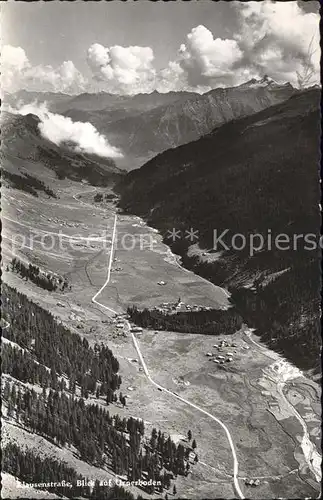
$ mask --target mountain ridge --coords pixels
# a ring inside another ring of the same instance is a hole
[[[121,96],[107,93],[93,94],[82,94],[71,99],[59,98],[48,104],[50,110],[64,115],[75,121],[90,122],[97,128],[99,132],[107,136],[110,143],[124,152],[124,159],[118,162],[120,166],[129,170],[138,167],[157,154],[168,149],[190,142],[210,132],[216,126],[227,121],[254,113],[285,100],[298,91],[289,84],[273,84],[271,79],[264,85],[253,87],[247,82],[241,86],[226,88],[217,88],[202,94],[187,92],[178,92],[142,94],[131,96]]]

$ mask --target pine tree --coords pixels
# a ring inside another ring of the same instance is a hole
[[[197,446],[195,438],[192,443],[192,447],[194,450]]]
[[[173,490],[173,495],[176,495],[177,491],[175,484],[174,483]]]
[[[8,400],[10,396],[10,385],[7,379],[4,386],[4,388],[3,397],[5,401],[9,401]]]
[[[192,437],[192,433],[190,429],[187,434],[188,440],[189,441],[191,441]]]

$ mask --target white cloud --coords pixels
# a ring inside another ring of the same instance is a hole
[[[87,60],[95,79],[105,82],[105,90],[112,92],[119,92],[127,94],[134,94],[140,92],[149,92],[153,91],[155,87],[156,71],[153,66],[154,55],[153,51],[150,47],[128,46],[130,47],[114,46],[107,48],[97,43],[88,48]]]
[[[320,79],[320,52],[319,15],[315,13],[307,13],[303,11],[296,1],[278,2],[264,1],[260,2],[248,2],[236,4],[240,19],[240,31],[235,37],[244,55],[243,64],[252,67],[261,74],[267,73],[278,81],[290,81],[293,85],[298,85],[297,71],[304,76],[306,72],[311,72],[311,80],[307,83],[317,83]]]
[[[30,90],[43,90],[56,92],[75,93],[80,92],[85,89],[85,85],[86,81],[82,75],[77,69],[72,61],[64,61],[59,67],[55,68],[49,65],[45,66],[40,65],[38,66],[32,67],[25,72],[23,79]]]
[[[14,47],[9,45],[5,45],[2,49],[1,54],[1,65],[2,65],[8,68],[12,68],[14,70],[21,71],[28,67],[29,67],[29,62],[25,52],[21,47]]]
[[[229,39],[214,38],[212,33],[206,27],[199,25],[190,32],[187,36],[186,44],[182,44],[179,51],[179,64],[187,73],[188,83],[192,86],[203,85],[213,83],[226,83],[228,79],[232,78],[233,70],[233,65],[241,58],[242,54],[235,40]]]
[[[136,46],[123,47],[118,45],[106,47],[96,42],[90,46],[87,53],[87,61],[93,77],[87,81],[77,69],[72,61],[65,61],[58,67],[39,65],[33,67],[22,47],[5,46],[2,51],[2,89],[13,91],[19,89],[60,91],[68,93],[80,93],[84,91],[104,90],[113,93],[127,94],[148,93],[156,89],[162,92],[181,90],[204,92],[216,86],[225,87],[237,85],[251,78],[260,78],[267,74],[279,82],[289,81],[296,87],[300,81],[298,75],[302,76],[307,86],[320,81],[319,14],[303,11],[297,1],[279,2],[264,0],[260,2],[232,2],[239,21],[238,28],[231,38],[221,38],[202,25],[194,27],[179,47],[175,58],[163,69],[157,71],[154,65],[154,54],[152,48]]]
[[[239,22],[239,29],[232,39],[216,38],[206,27],[201,25],[194,28],[187,36],[185,43],[180,46],[177,59],[169,64],[167,68],[161,72],[158,79],[160,88],[176,90],[180,89],[205,91],[215,87],[224,87],[237,85],[253,78],[260,78],[267,74],[280,83],[288,81],[295,86],[299,86],[299,76],[303,79],[306,87],[320,81],[319,15],[315,13],[305,13],[296,1],[282,2],[273,2],[265,0],[260,2],[232,2],[237,11]]]
[[[236,71],[233,66],[242,58],[242,53],[236,40],[215,38],[211,32],[205,26],[199,25],[191,30],[191,32],[187,35],[185,44],[182,44],[179,48],[176,61],[171,61],[166,68],[159,73],[158,78],[158,90],[162,91],[173,90],[181,90],[196,91],[201,93],[209,90],[215,86],[224,87],[233,84],[236,78]]]
[[[171,61],[166,68],[163,69],[159,72],[157,82],[157,90],[160,92],[164,92],[186,90],[188,89],[187,75],[185,71],[178,62]]]
[[[64,143],[73,144],[74,151],[83,152],[109,158],[117,158],[123,156],[120,150],[110,145],[106,137],[98,132],[96,128],[89,122],[73,122],[71,118],[49,112],[45,103],[40,104],[35,103],[21,106],[16,112],[23,115],[30,113],[37,115],[40,119],[39,128],[42,135],[53,143],[57,145]]]
[[[55,68],[49,65],[42,65],[32,66],[24,50],[20,47],[14,47],[9,45],[5,45],[2,50],[1,59],[1,67],[2,71],[1,84],[2,89],[6,91],[13,92],[22,88],[37,91],[47,91],[73,93],[81,92],[86,87],[86,81],[82,74],[77,69],[72,61],[65,61],[59,66]]]
[[[6,90],[17,89],[17,77],[24,71],[28,69],[30,65],[26,54],[24,50],[20,47],[15,47],[8,45],[4,45],[1,52],[1,89]]]

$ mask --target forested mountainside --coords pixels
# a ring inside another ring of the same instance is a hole
[[[86,339],[74,333],[57,321],[51,313],[36,304],[14,288],[4,284],[2,290],[3,337],[2,342],[2,375],[3,425],[12,424],[26,432],[31,432],[43,438],[42,450],[21,446],[6,436],[3,452],[3,471],[29,483],[58,481],[73,482],[73,489],[55,488],[49,485],[46,489],[74,498],[133,499],[133,495],[121,488],[101,487],[96,483],[93,488],[78,488],[75,481],[86,479],[68,464],[69,451],[78,458],[94,467],[114,473],[131,481],[141,481],[140,487],[143,492],[164,494],[164,490],[174,486],[176,476],[187,476],[192,463],[190,453],[195,445],[184,447],[181,443],[175,444],[170,437],[155,428],[148,434],[143,420],[134,417],[122,418],[116,410],[116,405],[127,406],[126,397],[119,391],[121,384],[118,361],[107,346],[96,344],[92,347]],[[57,446],[60,460],[48,457],[46,453],[46,443]],[[156,483],[148,483],[147,477]]]
[[[36,115],[30,114],[24,116],[3,112],[1,128],[2,138],[2,167],[4,172],[3,177],[8,184],[19,189],[35,194],[39,190],[47,192],[50,196],[53,195],[46,186],[42,185],[43,181],[39,178],[44,174],[44,167],[53,170],[58,178],[66,177],[78,181],[85,180],[94,185],[105,185],[117,179],[123,172],[115,166],[115,160],[77,152],[68,146],[64,147],[56,145],[42,136],[38,127],[40,120]]]
[[[181,255],[185,265],[213,282],[231,289],[237,307],[248,325],[255,327],[267,342],[302,368],[317,368],[319,363],[320,336],[319,329],[320,253],[300,238],[283,250],[269,244],[271,232],[272,242],[279,233],[286,233],[288,240],[293,242],[295,235],[312,233],[312,238],[318,240],[320,221],[319,203],[320,117],[319,106],[320,90],[308,90],[292,97],[284,102],[247,117],[231,121],[215,129],[203,138],[159,155],[139,169],[129,173],[116,187],[121,196],[120,205],[125,211],[137,214],[145,218],[165,235],[173,228],[182,231],[192,228],[199,231],[199,246],[205,252],[194,252],[194,246],[188,239],[166,240],[175,252]],[[240,232],[249,241],[252,234],[260,233],[264,239],[263,247],[250,256],[250,244],[244,250],[234,250],[231,237]],[[228,229],[218,246],[219,254],[214,254],[214,229],[220,235]]]

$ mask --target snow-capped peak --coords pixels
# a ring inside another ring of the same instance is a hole
[[[251,88],[265,87],[270,85],[271,86],[278,86],[279,84],[274,80],[267,75],[265,75],[260,79],[253,78],[248,82],[245,84],[247,85]]]
[[[281,83],[276,82],[276,81],[267,75],[265,75],[261,78],[253,78],[250,80],[244,83],[239,86],[241,88],[256,88],[267,87],[271,89],[278,88],[280,89],[285,87],[286,88],[292,88],[292,86],[289,82]]]

